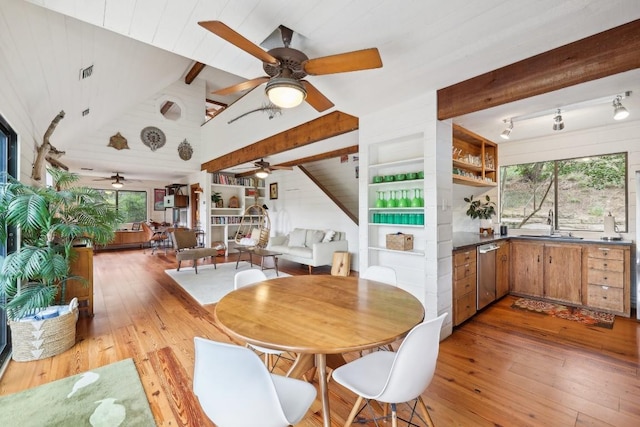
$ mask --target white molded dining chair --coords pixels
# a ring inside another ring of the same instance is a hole
[[[263,271],[255,269],[250,269],[236,273],[234,277],[234,289],[238,289],[244,286],[247,286],[259,282],[267,280],[267,278]],[[246,344],[251,348],[259,352],[264,354],[265,366],[272,372],[278,360],[284,352],[282,351],[254,345],[250,344]],[[276,360],[273,362],[273,356],[277,356]]]
[[[363,399],[372,400],[391,405],[392,411],[392,427],[397,427],[397,417],[396,404],[415,400],[424,418],[424,422],[433,427],[433,423],[421,395],[430,383],[434,375],[439,348],[440,331],[447,312],[438,317],[424,322],[414,327],[404,339],[397,352],[380,351],[371,353],[335,369],[332,376],[335,381],[358,395],[356,402],[345,423],[345,427],[350,425],[354,419],[362,410],[361,406]],[[385,404],[385,419],[387,414],[387,409]],[[412,418],[415,411],[411,410]]]
[[[373,280],[395,286],[397,286],[397,281],[396,274],[395,270],[389,267],[374,265],[367,268],[363,274],[362,277],[369,280]]]
[[[310,384],[304,381],[269,373],[256,354],[248,348],[195,337],[195,363],[193,383],[193,389],[205,414],[219,427],[283,427],[296,424],[303,418],[316,397],[316,389]]]

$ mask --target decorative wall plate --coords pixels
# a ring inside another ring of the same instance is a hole
[[[166,143],[166,139],[165,135],[162,130],[156,127],[150,126],[144,128],[141,132],[141,139],[143,143],[147,146],[153,151],[155,151],[159,148],[163,147]]]
[[[179,156],[182,160],[187,161],[191,159],[193,152],[193,150],[191,146],[186,139],[179,144],[178,149]]]
[[[117,134],[113,135],[110,139],[108,146],[114,148],[118,150],[127,149],[129,149],[127,139],[125,138],[118,132]]]

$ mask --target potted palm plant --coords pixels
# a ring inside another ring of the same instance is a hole
[[[495,207],[495,203],[491,200],[489,195],[486,195],[484,201],[474,199],[473,195],[464,198],[463,200],[469,204],[466,214],[473,219],[480,219],[480,234],[486,233],[491,234],[493,233],[493,229],[491,221],[492,217],[496,214]]]
[[[50,169],[55,185],[50,187],[30,186],[11,178],[0,186],[0,239],[6,243],[8,226],[17,229],[20,236],[20,248],[3,259],[0,274],[0,297],[11,327],[14,347],[14,361],[16,350],[24,346],[17,328],[19,323],[28,323],[28,319],[54,304],[67,304],[66,283],[69,279],[84,280],[70,275],[70,265],[75,259],[74,245],[80,241],[89,244],[105,244],[114,238],[114,231],[122,219],[114,207],[106,201],[101,192],[90,188],[73,186],[79,176],[62,170]],[[34,352],[41,357],[53,356],[46,350]],[[74,315],[72,346],[75,341],[75,319]]]

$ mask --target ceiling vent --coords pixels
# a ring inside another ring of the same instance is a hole
[[[91,66],[84,68],[80,70],[80,80],[86,79],[87,78],[91,76],[93,71],[93,65],[89,65]]]

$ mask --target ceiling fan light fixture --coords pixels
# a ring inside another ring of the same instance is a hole
[[[123,187],[123,185],[118,179],[111,184],[113,188],[114,188],[118,189]]]
[[[556,131],[560,131],[564,129],[564,123],[561,115],[561,111],[559,108],[554,118],[553,130]]]
[[[614,114],[614,120],[622,120],[628,117],[629,113],[627,109],[621,104],[621,99],[623,98],[619,95],[613,100]]]
[[[269,173],[263,168],[262,168],[256,172],[255,175],[256,177],[260,179],[264,179],[268,177]]]
[[[270,101],[277,106],[281,108],[291,108],[296,107],[302,103],[306,98],[307,94],[306,90],[301,82],[295,79],[286,77],[277,77],[270,79],[266,86],[265,91]]]

